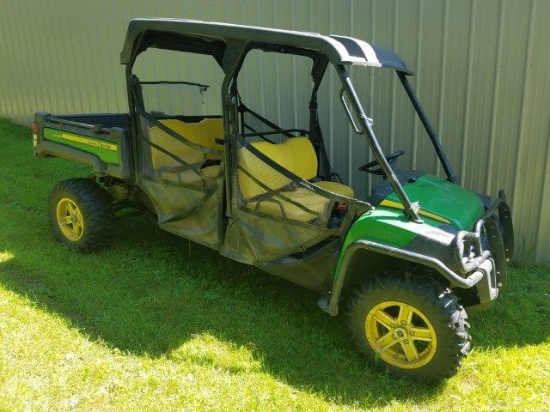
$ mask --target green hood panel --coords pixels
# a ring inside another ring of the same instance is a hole
[[[405,218],[401,210],[395,208],[377,207],[377,208],[362,215],[351,227],[346,237],[342,250],[344,250],[352,243],[358,240],[368,240],[398,248],[404,248],[418,237],[436,240],[438,242],[448,244],[451,242],[455,235],[439,228],[441,223],[433,219],[425,217],[423,219],[424,223],[415,223]]]
[[[420,202],[420,214],[423,219],[427,217],[434,219],[444,224],[449,224],[457,230],[464,230],[471,231],[476,221],[480,218],[484,211],[484,207],[478,195],[458,185],[432,175],[424,175],[419,177],[411,183],[404,184],[404,189],[411,202]],[[393,191],[377,208],[402,208],[401,203]]]
[[[345,251],[349,245],[359,240],[367,240],[398,248],[407,248],[413,241],[435,246],[439,245],[444,247],[451,245],[457,232],[461,230],[472,231],[477,220],[483,215],[484,207],[478,195],[450,182],[431,175],[423,175],[404,185],[404,189],[412,202],[419,202],[421,206],[419,213],[424,223],[415,223],[406,218],[403,213],[403,206],[393,191],[372,210],[367,212],[354,222],[347,234],[342,250]],[[438,253],[433,249],[434,254]]]

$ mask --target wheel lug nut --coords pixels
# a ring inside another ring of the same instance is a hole
[[[404,321],[401,321],[401,325],[406,325],[407,324],[406,321],[402,320]]]
[[[403,342],[406,344],[410,343],[408,342],[410,341],[406,339],[405,338]]]
[[[413,336],[415,335],[414,331],[409,331],[409,333],[412,337]]]

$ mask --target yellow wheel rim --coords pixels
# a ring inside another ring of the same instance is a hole
[[[77,241],[82,237],[84,230],[84,221],[80,210],[74,201],[68,198],[62,198],[58,203],[56,213],[58,225],[63,235],[70,241]]]
[[[437,346],[436,334],[432,325],[425,315],[414,307],[404,303],[395,301],[387,301],[377,305],[371,309],[367,315],[365,323],[365,331],[367,340],[374,351],[376,357],[390,365],[403,369],[411,369],[418,368],[428,363],[435,354]]]

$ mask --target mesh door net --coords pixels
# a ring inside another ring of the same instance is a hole
[[[140,184],[154,206],[160,227],[178,235],[212,247],[221,244],[223,235],[221,227],[224,171],[223,173],[222,151],[217,149],[215,145],[223,146],[217,142],[223,135],[223,122],[221,117],[213,117],[188,121],[184,118],[164,119],[158,120],[142,114],[141,119],[142,132],[139,144],[140,162]]]
[[[232,171],[233,199],[233,218],[228,227],[223,253],[235,259],[254,264],[273,261],[299,252],[303,252],[329,238],[336,238],[346,232],[353,218],[359,210],[367,210],[369,206],[352,198],[341,196],[323,189],[304,177],[308,174],[308,154],[303,151],[288,151],[289,147],[294,146],[306,137],[281,138],[281,143],[272,143],[264,141],[249,142],[237,136],[232,155],[234,167]],[[287,143],[293,140],[292,145]]]
[[[281,219],[327,228],[334,204],[334,200],[317,193],[311,183],[303,180],[284,167],[281,163],[285,164],[284,154],[279,154],[276,150],[269,153],[279,158],[273,160],[262,154],[261,148],[268,146],[279,146],[266,142],[257,142],[242,146],[238,150],[238,170],[237,177],[239,192],[239,206],[243,208]]]
[[[210,179],[215,179],[220,173],[220,165],[223,146],[220,142],[223,137],[223,121],[221,117],[209,118],[191,122],[180,119],[164,119],[160,120],[142,117],[144,133],[151,151],[142,151],[143,155],[149,158],[142,161],[144,175],[165,181],[185,185],[205,187]]]

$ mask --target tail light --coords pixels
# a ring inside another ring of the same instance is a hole
[[[33,148],[37,147],[38,141],[39,126],[37,122],[33,122],[31,127],[32,131],[33,139]]]

